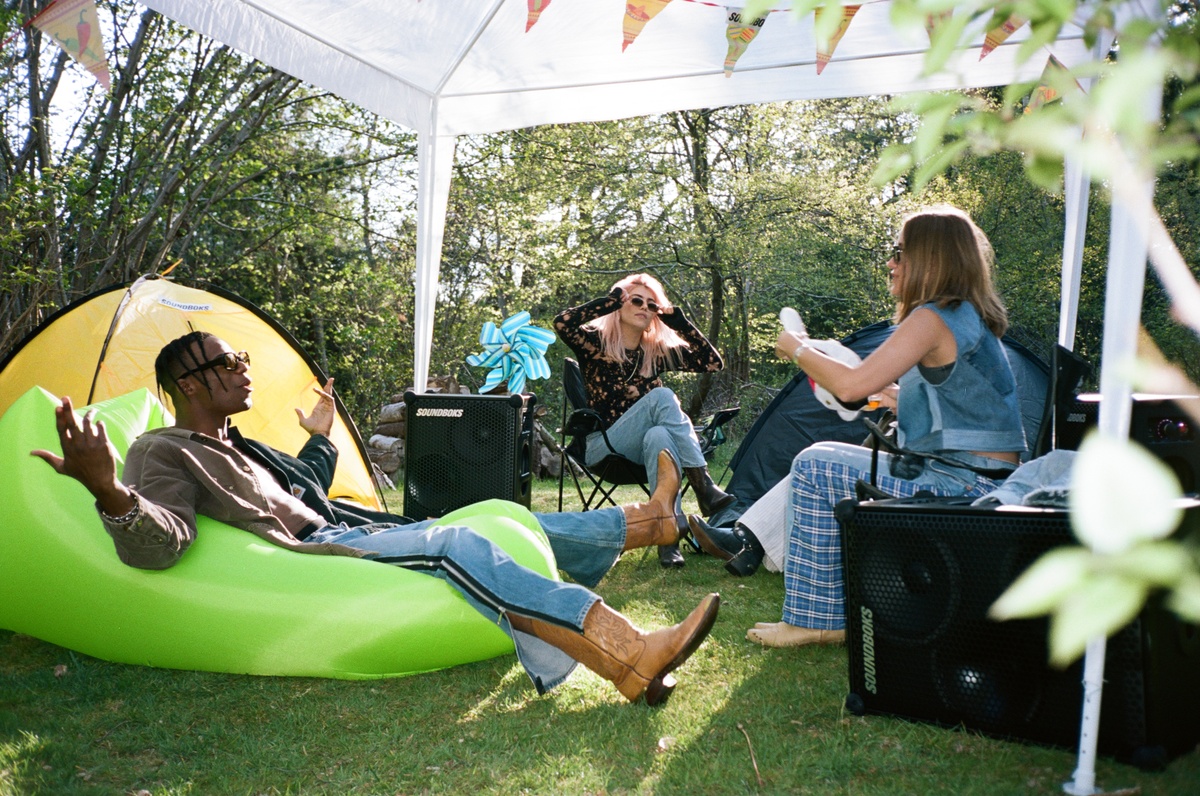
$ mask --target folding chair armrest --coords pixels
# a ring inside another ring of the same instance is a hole
[[[586,436],[602,428],[602,421],[598,412],[589,408],[573,410],[566,420],[564,428],[567,435],[574,437],[581,436]]]
[[[701,422],[694,424],[695,431],[699,435],[704,435],[716,430],[737,416],[740,412],[740,407],[732,407],[719,410],[712,415],[701,419]]]

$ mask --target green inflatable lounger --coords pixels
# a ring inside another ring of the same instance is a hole
[[[251,534],[201,516],[196,540],[176,566],[162,571],[139,570],[120,563],[86,489],[29,454],[37,448],[60,451],[54,417],[57,398],[36,387],[21,397],[0,419],[0,626],[108,661],[171,668],[235,673],[362,679],[412,674],[494,657],[514,650],[510,639],[447,584],[428,575],[359,559],[298,553],[268,544]],[[497,500],[477,504],[447,515],[442,523],[467,525],[494,540],[521,564],[558,580],[550,545],[531,514],[516,504]],[[138,433],[166,423],[165,409],[145,388],[92,406],[121,455]]]

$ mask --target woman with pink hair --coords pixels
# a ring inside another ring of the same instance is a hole
[[[614,452],[645,465],[650,483],[656,483],[658,452],[666,449],[692,485],[702,514],[707,516],[735,500],[712,481],[691,422],[673,391],[663,385],[659,376],[663,371],[714,372],[724,367],[719,353],[678,307],[671,305],[660,282],[649,274],[634,274],[617,281],[606,296],[561,312],[553,322],[559,337],[574,351],[579,361],[591,407],[600,415],[605,428],[588,436],[585,463],[590,467]],[[681,567],[685,564],[676,544],[659,547],[660,564],[665,567]]]

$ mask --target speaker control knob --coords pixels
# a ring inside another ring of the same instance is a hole
[[[1168,441],[1172,442],[1189,440],[1192,436],[1189,424],[1186,420],[1178,418],[1164,418],[1158,421],[1154,429],[1154,436],[1157,441]]]

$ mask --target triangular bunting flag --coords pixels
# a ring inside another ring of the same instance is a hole
[[[1032,112],[1043,106],[1062,98],[1061,90],[1064,89],[1068,92],[1083,91],[1082,87],[1065,66],[1052,55],[1050,55],[1038,85],[1032,93],[1023,111],[1027,114]]]
[[[828,63],[836,47],[848,28],[852,19],[861,6],[857,5],[847,5],[842,7],[842,17],[837,28],[823,48],[818,42],[816,70],[819,76]]]
[[[928,14],[925,23],[925,28],[932,44],[934,31],[944,20],[948,19],[953,15],[953,11],[949,9],[944,11]]]
[[[550,4],[551,0],[527,0],[528,13],[527,18],[526,31],[527,33],[538,20],[542,12]]]
[[[1028,21],[1015,15],[1011,16],[1002,23],[997,24],[997,17],[994,11],[993,16],[980,53],[980,60],[987,56],[990,52],[1002,43]]]
[[[757,35],[766,21],[766,16],[760,17],[747,24],[743,22],[741,13],[739,9],[733,9],[728,12],[726,36],[728,43],[727,53],[724,64],[724,73],[727,78],[731,76],[736,62],[748,48],[750,43]]]
[[[31,23],[58,42],[68,54],[93,74],[106,90],[110,88],[111,79],[98,23],[98,18],[94,0],[57,0],[33,19]]]
[[[671,2],[671,0],[627,0],[623,25],[623,37],[622,52],[638,37],[646,24]]]

